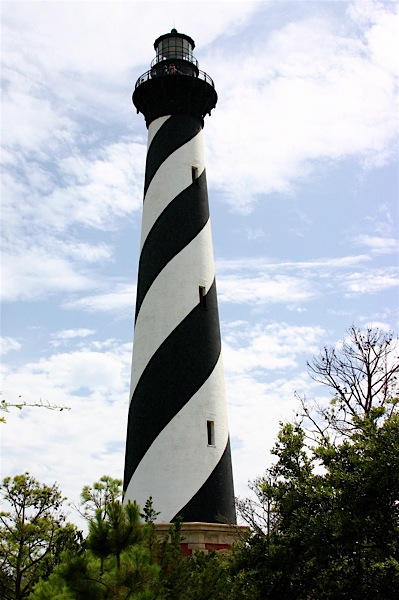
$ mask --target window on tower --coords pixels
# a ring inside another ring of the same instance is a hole
[[[201,308],[205,309],[207,308],[206,303],[206,288],[203,286],[199,286],[199,303]]]
[[[198,183],[198,167],[194,166],[193,165],[191,169],[192,171],[192,182],[194,183]]]
[[[215,446],[215,442],[214,421],[210,420],[207,420],[207,442],[208,446]]]

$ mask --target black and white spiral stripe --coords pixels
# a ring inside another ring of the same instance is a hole
[[[235,522],[234,497],[216,292],[202,137],[202,120],[191,116],[174,115],[158,118],[149,125],[140,261],[137,292],[135,329],[125,467],[125,500],[136,500],[142,506],[151,495],[160,521],[171,522],[179,515],[187,522]],[[208,444],[207,421],[214,423],[214,444]],[[205,289],[206,309],[199,303],[199,287]]]

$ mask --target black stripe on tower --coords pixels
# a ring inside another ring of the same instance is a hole
[[[228,440],[225,450],[219,462],[207,480],[200,489],[186,505],[178,513],[171,521],[175,521],[180,516],[184,522],[213,522],[235,524],[236,518],[231,457],[230,440]]]
[[[155,135],[148,149],[146,163],[144,193],[144,197],[156,172],[161,165],[172,153],[195,137],[202,129],[202,120],[194,117],[181,115],[175,116],[170,117],[159,129]]]
[[[136,320],[145,296],[155,279],[170,260],[178,254],[198,235],[209,220],[209,209],[207,191],[206,175],[204,170],[198,179],[171,201],[156,221],[146,239],[141,252],[139,264],[136,305]]]
[[[213,283],[206,297],[207,310],[203,310],[198,304],[164,341],[151,358],[143,372],[134,391],[129,410],[124,481],[125,490],[137,467],[151,445],[166,426],[208,379],[217,364],[220,355],[221,345],[215,281]]]

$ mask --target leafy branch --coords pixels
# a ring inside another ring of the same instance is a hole
[[[17,402],[10,402],[4,399],[0,400],[0,410],[4,412],[10,412],[9,409],[12,408],[16,408],[21,411],[24,407],[33,407],[44,408],[50,410],[57,410],[61,412],[65,410],[68,411],[72,409],[67,406],[62,406],[55,404],[51,403],[47,400],[40,399],[36,402],[28,402],[24,400],[21,400]],[[5,417],[0,417],[0,422],[6,423]],[[20,395],[18,399],[22,398]]]

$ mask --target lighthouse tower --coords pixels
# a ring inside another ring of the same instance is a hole
[[[144,115],[148,132],[140,254],[124,479],[125,501],[136,500],[142,507],[151,495],[159,523],[170,523],[180,516],[185,524],[218,524],[236,523],[228,425],[210,222],[202,134],[204,118],[216,106],[217,96],[212,79],[198,68],[198,61],[193,57],[194,40],[174,30],[159,37],[154,44],[156,55],[149,70],[138,79],[132,96],[136,110]]]

